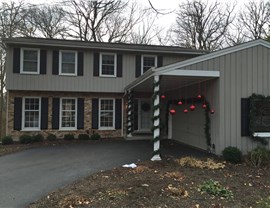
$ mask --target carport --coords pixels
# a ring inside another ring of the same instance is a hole
[[[197,114],[192,112],[193,116],[188,116],[191,114],[182,112],[184,108],[189,108],[192,103],[200,104],[200,99],[195,98],[198,94],[202,94],[201,103],[205,101],[210,97],[211,97],[211,102],[216,103],[218,99],[212,99],[214,96],[218,97],[219,93],[219,86],[218,79],[220,75],[219,70],[193,70],[189,68],[193,64],[193,59],[192,59],[158,68],[152,68],[125,88],[127,95],[127,137],[132,137],[134,132],[134,108],[134,99],[141,97],[145,97],[152,98],[151,107],[153,113],[151,118],[152,122],[152,135],[154,143],[154,148],[152,160],[161,160],[160,155],[160,139],[165,138],[174,139],[186,144],[203,149],[208,148],[204,139],[204,143],[198,139],[198,135],[201,134],[204,128],[204,121],[202,117],[205,109],[195,110]],[[182,106],[178,106],[177,103],[180,99],[184,102]],[[173,112],[169,113],[171,109],[176,110],[175,115]],[[195,125],[195,129],[190,129],[193,124]],[[195,60],[200,60],[200,56],[194,59]],[[185,128],[189,128],[190,131],[185,131]]]

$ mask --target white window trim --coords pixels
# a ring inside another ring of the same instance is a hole
[[[77,130],[77,113],[78,109],[77,102],[78,99],[73,97],[61,97],[60,100],[60,106],[59,111],[60,109],[59,115],[60,119],[59,117],[59,130],[71,131],[76,130]],[[64,99],[71,99],[75,100],[75,127],[62,127],[62,100]]]
[[[143,66],[144,58],[145,57],[151,57],[155,58],[155,66],[153,67],[157,67],[157,55],[142,55],[141,58],[141,75],[145,74],[144,73],[143,71],[144,65]]]
[[[101,77],[116,77],[117,61],[117,57],[115,53],[100,53],[100,57],[98,58],[100,58],[99,67],[99,73]],[[102,56],[104,55],[113,55],[114,57],[114,73],[115,74],[111,75],[102,74]]]
[[[20,73],[23,74],[40,74],[40,49],[34,48],[21,48],[20,51]],[[24,71],[24,51],[27,50],[31,50],[36,51],[38,52],[37,57],[37,71],[35,72]]]
[[[101,130],[115,130],[115,99],[113,98],[100,98],[99,101],[99,106],[98,110],[99,108],[98,123],[98,129]],[[100,120],[101,112],[101,100],[113,100],[113,126],[111,127],[101,127],[101,118]]]
[[[269,138],[270,136],[270,132],[254,132],[253,136],[256,137]]]
[[[22,131],[40,131],[41,121],[41,98],[39,97],[23,97],[22,116]],[[35,127],[25,127],[25,99],[39,99],[39,126],[34,128]]]
[[[59,75],[72,76],[77,76],[77,71],[78,71],[77,67],[78,63],[78,52],[73,50],[60,50],[59,53]],[[62,70],[62,53],[65,52],[75,53],[75,69],[74,73],[63,73]]]

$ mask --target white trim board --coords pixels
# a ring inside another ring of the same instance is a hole
[[[267,137],[270,137],[270,132],[255,132],[253,135],[253,136],[258,137],[265,137],[263,138]]]
[[[164,73],[162,72],[157,73],[156,75],[166,75],[179,76],[183,76],[200,77],[220,77],[220,72],[218,71],[212,71],[196,70],[174,70],[172,71],[168,71]]]

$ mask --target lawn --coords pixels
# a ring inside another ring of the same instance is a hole
[[[114,170],[101,172],[89,176],[74,183],[47,195],[38,201],[31,204],[29,208],[46,207],[188,207],[201,208],[210,207],[214,208],[229,207],[264,207],[262,208],[270,207],[270,180],[269,167],[255,168],[245,163],[237,164],[224,163],[223,161],[214,161],[205,159],[200,159],[184,158],[180,159],[170,158],[163,158],[163,161],[155,162],[148,161],[139,163],[137,168],[126,168],[120,167]]]

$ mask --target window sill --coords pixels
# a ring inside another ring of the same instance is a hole
[[[27,75],[40,75],[40,73],[38,72],[25,72],[21,71],[20,74]]]
[[[253,135],[253,136],[258,137],[270,137],[270,132],[255,132]]]
[[[60,131],[77,131],[79,129],[75,128],[59,128]]]
[[[63,76],[77,76],[77,74],[69,74],[61,73],[58,75]]]
[[[28,132],[33,131],[41,131],[39,127],[38,129],[36,128],[24,128],[20,130],[23,131]]]
[[[116,75],[101,75],[98,77],[109,78],[117,78]]]
[[[106,130],[104,131],[109,130],[117,130],[115,128],[111,127],[106,127],[108,128],[105,127],[101,127],[97,130]]]

